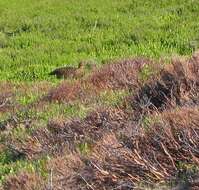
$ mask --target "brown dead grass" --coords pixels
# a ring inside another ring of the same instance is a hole
[[[27,107],[27,109],[29,109],[34,106],[37,107],[42,106],[39,100],[36,100],[27,104],[28,105],[23,105],[20,101],[24,99],[24,96],[26,100],[30,99],[28,98],[35,97],[35,99],[39,98],[45,94],[52,88],[52,84],[49,83],[44,81],[45,82],[29,83],[23,83],[17,84],[10,82],[1,82],[0,85],[0,116],[3,116],[3,114],[15,115],[19,110],[24,110],[25,108],[23,107]]]
[[[194,110],[184,109],[177,113],[175,112],[165,112],[160,115],[161,119],[150,126],[147,130],[140,128],[138,133],[131,136],[123,136],[120,138],[111,133],[104,136],[102,140],[97,143],[95,147],[92,155],[89,160],[90,165],[82,171],[82,175],[87,182],[87,184],[85,182],[85,189],[89,189],[88,184],[92,184],[92,189],[113,189],[122,186],[122,189],[132,189],[137,183],[141,182],[152,183],[166,180],[177,179],[179,172],[183,172],[188,181],[188,179],[191,175],[191,171],[189,172],[180,170],[179,165],[181,163],[185,163],[194,167],[198,166],[199,162],[199,138],[198,140],[199,134],[198,122],[199,114],[198,110]]]
[[[80,169],[84,167],[85,165],[80,158],[80,156],[76,154],[70,154],[65,156],[56,157],[49,161],[48,166],[49,170],[49,174],[51,171],[52,175],[52,181],[53,189],[56,190],[76,190],[78,185],[80,184],[76,183],[75,177],[77,177]],[[50,187],[49,183],[46,187]],[[75,182],[75,186],[74,184]]]
[[[13,136],[11,132],[6,138],[6,141],[4,143],[7,148],[11,151],[16,158],[27,157],[29,159],[31,159],[37,157],[38,159],[37,155],[39,155],[42,151],[41,145],[36,138],[31,136],[27,136],[22,138],[18,137],[14,137],[14,134]]]
[[[78,119],[67,122],[58,122],[50,121],[47,127],[36,130],[31,136],[27,136],[25,139],[15,138],[12,137],[12,134],[7,137],[6,144],[13,152],[23,155],[29,159],[34,159],[39,157],[39,156],[44,154],[61,155],[66,152],[77,151],[77,145],[88,141],[88,142],[92,144],[102,138],[103,134],[110,130],[115,131],[120,128],[124,127],[128,120],[127,114],[122,110],[114,108],[102,108],[92,112],[84,119]]]
[[[116,90],[118,89],[122,89],[137,88],[139,85],[139,73],[144,66],[148,64],[154,64],[151,60],[143,58],[132,59],[126,60],[110,63],[98,69],[95,69],[87,78],[83,80],[79,79],[74,82],[69,82],[65,81],[61,83],[58,87],[52,89],[44,99],[51,101],[64,102],[68,102],[80,99],[83,100],[88,99],[98,94],[102,91],[108,89]]]
[[[51,101],[63,102],[67,102],[72,101],[83,98],[84,95],[85,97],[83,86],[78,82],[73,83],[71,82],[62,82],[59,86],[51,90],[48,94],[46,98]]]
[[[156,110],[160,111],[165,109],[172,108],[178,106],[185,106],[189,107],[192,106],[196,106],[199,104],[198,100],[199,96],[199,52],[196,52],[190,59],[186,60],[182,60],[179,58],[175,58],[172,60],[172,64],[165,67],[155,76],[153,76],[147,81],[139,88],[137,90],[136,96],[132,96],[131,104],[137,112],[144,112],[148,110]]]
[[[42,182],[40,178],[36,175],[32,173],[22,172],[17,175],[16,175],[9,177],[3,185],[4,190],[39,190],[43,189],[42,186]]]
[[[12,99],[13,95],[11,92],[7,92],[7,93],[4,92],[0,94],[0,112],[4,113],[5,112],[10,111],[8,110],[12,110],[13,106],[11,99]]]
[[[14,107],[13,103],[14,95],[13,91],[14,89],[13,85],[11,83],[3,82],[5,83],[1,83],[0,86],[1,91],[0,94],[0,113],[9,112],[7,111],[12,111],[13,107]]]
[[[138,79],[138,75],[141,70],[144,66],[148,64],[149,65],[154,63],[151,60],[143,58],[137,58],[133,59],[129,59],[121,61],[111,63],[106,65],[100,69],[91,74],[91,75],[88,80],[94,86],[101,89],[118,89],[133,88],[137,88],[139,85]]]
[[[43,151],[50,153],[54,152],[53,155],[63,155],[64,152],[70,154],[67,145],[71,143],[73,148],[75,147],[74,143],[83,142],[87,139],[95,140],[92,146],[92,151],[88,158],[78,162],[87,163],[82,170],[79,166],[69,172],[64,168],[72,169],[65,165],[64,157],[60,164],[52,164],[55,171],[60,171],[60,173],[54,175],[55,181],[59,179],[69,179],[60,184],[67,188],[64,184],[70,184],[71,188],[84,189],[110,189],[122,186],[123,189],[132,188],[141,181],[149,184],[166,180],[174,180],[178,177],[179,167],[179,163],[185,163],[195,168],[199,163],[199,125],[198,127],[199,111],[195,109],[184,108],[179,111],[165,111],[161,113],[157,113],[154,117],[158,118],[145,128],[138,127],[137,132],[127,133],[121,133],[121,129],[135,128],[134,124],[124,123],[124,118],[119,119],[118,115],[108,112],[93,113],[81,122],[65,124],[61,123],[50,123],[49,126],[48,136],[44,136],[40,130],[37,137],[38,140],[42,138],[43,142],[51,142],[46,146],[43,145]],[[73,159],[77,160],[81,158],[77,154]],[[184,170],[185,174],[191,175],[191,172],[187,174]],[[100,117],[104,114],[103,119]],[[81,182],[80,186],[76,185]]]
[[[38,129],[30,136],[24,140],[8,138],[6,145],[12,150],[20,153],[29,159],[35,159],[47,154],[53,157],[52,162],[49,162],[49,170],[54,172],[53,177],[54,189],[61,189],[91,190],[96,189],[102,190],[119,189],[123,190],[132,189],[147,189],[136,187],[140,183],[146,184],[152,188],[154,183],[174,182],[179,183],[193,190],[198,188],[197,176],[199,169],[199,113],[198,109],[199,89],[199,53],[196,52],[190,59],[182,60],[178,58],[173,59],[171,66],[166,66],[156,72],[156,76],[152,76],[141,85],[138,75],[143,65],[150,63],[144,59],[138,59],[111,64],[92,73],[85,82],[84,84],[89,84],[89,89],[98,89],[94,93],[104,89],[132,88],[137,92],[126,100],[124,104],[129,104],[134,110],[123,108],[100,108],[92,112],[85,119],[74,119],[70,121],[50,121],[47,127]],[[88,98],[87,94],[88,86],[80,84],[80,80],[73,83],[64,82],[59,86],[51,91],[48,96],[48,100],[53,101],[73,101],[77,99]],[[83,154],[77,146],[88,143],[91,150],[87,155]],[[12,182],[16,187],[16,181],[24,181],[20,177]],[[170,185],[167,189],[172,189]]]

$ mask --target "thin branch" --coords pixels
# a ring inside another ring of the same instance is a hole
[[[78,174],[86,184],[88,186],[93,190],[96,190],[91,186],[93,185],[90,185],[84,177],[80,174]]]

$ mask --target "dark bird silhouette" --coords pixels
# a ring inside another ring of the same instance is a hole
[[[82,76],[83,74],[83,68],[84,66],[82,62],[81,61],[78,65],[78,68],[70,67],[71,66],[67,67],[64,67],[58,68],[53,71],[50,73],[48,74],[51,75],[56,75],[57,78],[77,78]]]

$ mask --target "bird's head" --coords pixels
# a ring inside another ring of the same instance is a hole
[[[79,61],[78,67],[79,69],[84,67],[84,65],[82,61],[80,63]]]

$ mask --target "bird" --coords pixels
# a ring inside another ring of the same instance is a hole
[[[54,75],[58,78],[66,78],[64,79],[71,78],[78,78],[82,76],[83,74],[84,65],[83,62],[79,62],[78,66],[77,68],[69,66],[68,67],[64,67],[58,68],[48,74],[50,75]]]

